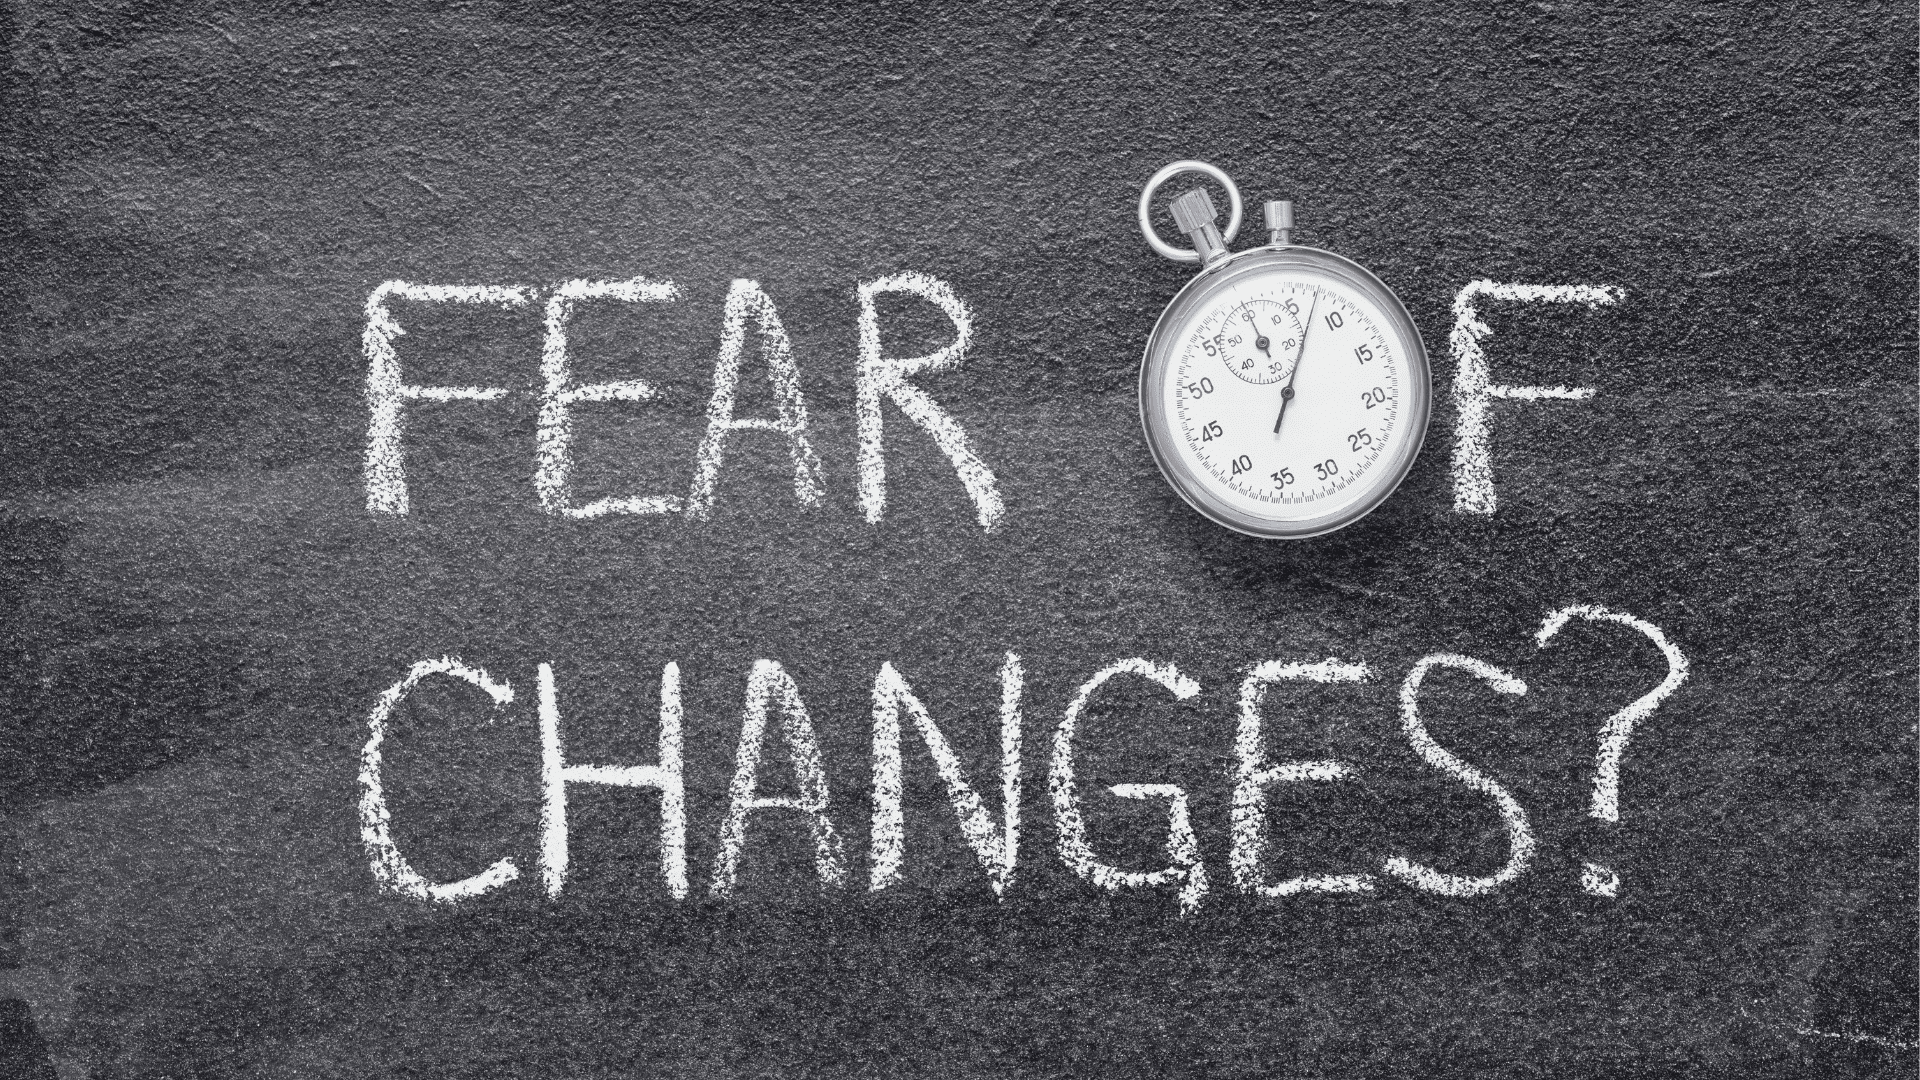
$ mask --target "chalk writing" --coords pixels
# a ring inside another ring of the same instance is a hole
[[[821,464],[811,445],[806,406],[789,340],[771,299],[754,280],[739,279],[732,282],[725,304],[721,345],[713,376],[713,388],[707,412],[708,428],[698,450],[696,471],[685,506],[688,517],[702,520],[710,514],[729,436],[736,431],[771,431],[786,437],[794,471],[794,498],[804,508],[818,505],[821,495]],[[761,342],[761,353],[779,413],[778,419],[735,418],[734,406],[747,317],[754,317]]]
[[[948,369],[958,364],[971,340],[972,314],[948,285],[930,276],[909,272],[861,284],[858,290],[860,305],[857,405],[860,442],[860,500],[869,523],[882,520],[887,499],[881,398],[890,400],[931,435],[956,469],[976,510],[978,524],[992,532],[1005,512],[994,475],[978,457],[961,427],[923,390],[906,381],[911,375]],[[910,359],[883,358],[876,297],[885,292],[903,292],[922,297],[940,308],[954,325],[955,338],[934,353]]]
[[[1236,778],[1233,796],[1231,866],[1234,883],[1241,890],[1275,898],[1303,892],[1356,892],[1372,888],[1372,874],[1297,876],[1271,885],[1262,880],[1260,867],[1265,851],[1266,789],[1273,783],[1341,780],[1355,775],[1351,765],[1338,761],[1298,761],[1275,765],[1266,760],[1261,733],[1261,706],[1268,686],[1287,681],[1326,683],[1358,682],[1372,678],[1367,666],[1329,659],[1321,662],[1268,661],[1255,667],[1241,684],[1236,745]]]
[[[442,402],[461,400],[494,401],[507,395],[507,388],[424,386],[405,383],[393,342],[405,332],[388,308],[389,298],[397,297],[418,302],[484,304],[513,307],[531,302],[533,291],[517,286],[420,285],[392,279],[374,288],[366,303],[362,344],[369,366],[365,394],[369,410],[368,445],[364,473],[367,510],[372,513],[407,514],[410,505],[405,476],[401,440],[404,402],[419,400]]]
[[[873,685],[874,750],[873,807],[870,850],[870,891],[879,891],[898,881],[904,852],[904,822],[901,781],[902,766],[900,712],[904,709],[911,717],[947,789],[965,839],[983,865],[996,898],[1001,898],[1012,882],[1017,859],[1020,813],[1021,696],[1025,677],[1019,656],[1009,652],[1001,671],[1002,791],[1003,823],[997,838],[983,802],[966,780],[958,760],[928,712],[890,662],[884,663]]]
[[[517,879],[520,871],[510,859],[502,858],[480,873],[451,883],[431,883],[413,870],[391,838],[389,813],[382,781],[382,749],[392,712],[420,680],[430,675],[444,674],[479,687],[498,708],[511,703],[514,695],[509,683],[492,679],[485,671],[448,657],[414,663],[407,675],[384,691],[369,717],[369,737],[361,753],[359,817],[363,844],[369,856],[375,880],[381,887],[406,897],[449,903],[483,894]]]
[[[1402,727],[1419,756],[1429,764],[1453,777],[1468,788],[1492,798],[1508,831],[1509,857],[1503,868],[1486,877],[1470,877],[1442,872],[1396,855],[1385,860],[1386,871],[1424,890],[1455,896],[1481,895],[1516,878],[1527,868],[1535,845],[1524,809],[1503,785],[1437,744],[1419,717],[1418,694],[1427,672],[1436,667],[1460,669],[1473,674],[1502,694],[1521,695],[1527,693],[1527,685],[1516,677],[1482,661],[1458,654],[1438,653],[1420,659],[1402,682],[1400,697]]]
[[[1536,635],[1536,646],[1543,648],[1574,618],[1625,625],[1647,636],[1661,651],[1668,664],[1668,673],[1655,688],[1610,716],[1603,725],[1597,755],[1590,812],[1591,817],[1613,823],[1618,823],[1619,764],[1635,726],[1647,717],[1687,679],[1689,668],[1687,659],[1659,628],[1634,616],[1593,605],[1580,605],[1560,609],[1547,615]],[[1619,890],[1619,874],[1599,864],[1585,863],[1581,882],[1587,893],[1613,898]]]
[[[1208,882],[1191,829],[1185,790],[1173,785],[1121,784],[1108,789],[1116,796],[1134,799],[1169,798],[1168,853],[1174,864],[1156,872],[1131,872],[1097,861],[1089,840],[1074,776],[1074,736],[1081,715],[1094,694],[1109,678],[1128,673],[1157,682],[1182,701],[1199,694],[1200,684],[1180,673],[1176,667],[1136,658],[1117,661],[1099,670],[1079,688],[1055,732],[1049,786],[1054,810],[1060,857],[1077,875],[1108,891],[1178,882],[1182,883],[1179,901],[1182,914],[1192,914],[1206,894]]]
[[[872,683],[872,771],[869,891],[882,891],[902,880],[905,845],[903,715],[926,747],[961,831],[997,899],[1005,896],[1015,882],[1021,824],[1021,747],[1025,668],[1019,655],[1008,652],[1001,667],[999,704],[1001,816],[997,825],[931,713],[893,662],[883,661]],[[796,682],[779,662],[762,658],[749,671],[735,766],[709,889],[715,899],[733,896],[752,813],[770,808],[800,812],[811,831],[817,876],[824,887],[839,887],[845,877],[841,839],[830,817],[828,783],[816,735]],[[1176,886],[1179,913],[1194,915],[1211,888],[1185,788],[1164,782],[1120,782],[1105,789],[1116,798],[1166,801],[1165,867],[1134,872],[1103,862],[1094,853],[1076,775],[1076,742],[1084,712],[1105,684],[1117,677],[1145,678],[1182,702],[1201,694],[1201,685],[1173,665],[1131,657],[1104,665],[1077,688],[1054,731],[1047,783],[1060,858],[1078,877],[1105,891]],[[1230,868],[1235,890],[1267,898],[1374,891],[1376,876],[1364,873],[1301,875],[1274,883],[1264,880],[1266,788],[1281,782],[1355,782],[1356,768],[1338,760],[1271,762],[1263,749],[1262,710],[1269,690],[1288,683],[1357,684],[1374,678],[1366,663],[1328,658],[1320,661],[1268,660],[1252,666],[1240,684],[1233,752]],[[659,764],[636,766],[574,765],[566,761],[558,688],[552,664],[540,663],[538,707],[542,760],[541,867],[547,895],[560,896],[568,873],[567,787],[583,783],[654,789],[661,797],[661,875],[674,899],[688,895],[680,666],[667,662],[660,680]],[[1529,688],[1518,676],[1474,657],[1442,652],[1419,658],[1399,684],[1399,726],[1416,758],[1491,801],[1507,833],[1508,859],[1490,875],[1468,877],[1394,855],[1383,859],[1385,874],[1417,889],[1463,898],[1491,893],[1526,874],[1537,847],[1527,813],[1505,785],[1440,745],[1420,716],[1420,699],[1434,670],[1462,671],[1503,696],[1524,696]],[[470,878],[436,885],[412,869],[392,840],[381,775],[381,750],[394,709],[420,679],[441,673],[472,684],[501,708],[513,702],[512,688],[451,658],[422,661],[382,694],[368,717],[369,736],[361,761],[361,833],[378,888],[404,897],[447,902],[476,897],[517,879],[518,870],[509,858]],[[1618,762],[1633,728],[1685,682],[1689,663],[1676,645],[1651,622],[1597,605],[1575,605],[1551,611],[1534,638],[1544,648],[1573,619],[1629,626],[1655,642],[1669,666],[1658,687],[1615,714],[1604,727],[1591,814],[1618,821]],[[794,769],[798,795],[775,797],[758,794],[766,727],[774,710]],[[1597,897],[1618,895],[1618,873],[1588,862],[1581,887]]]
[[[1493,383],[1481,341],[1493,332],[1476,311],[1476,298],[1483,296],[1502,301],[1525,303],[1583,303],[1591,307],[1619,302],[1626,294],[1616,286],[1503,284],[1483,279],[1470,282],[1457,293],[1453,306],[1455,321],[1449,340],[1457,367],[1452,391],[1457,413],[1453,466],[1456,512],[1485,515],[1494,513],[1497,506],[1491,460],[1490,400],[1499,399],[1536,401],[1546,399],[1583,400],[1593,397],[1594,388],[1557,386],[1513,386]]]
[[[682,757],[682,711],[678,665],[669,661],[662,671],[659,715],[659,765],[618,767],[566,764],[554,674],[549,664],[539,664],[539,707],[542,741],[542,871],[547,893],[552,898],[561,894],[569,865],[566,785],[572,782],[624,787],[650,788],[661,792],[661,869],[671,895],[678,899],[687,896],[686,827]]]
[[[668,514],[681,508],[678,496],[650,496],[600,499],[579,508],[571,505],[569,485],[572,462],[571,412],[575,405],[590,402],[646,402],[656,394],[648,383],[636,379],[581,385],[572,383],[566,328],[577,301],[588,299],[612,299],[630,303],[673,301],[680,293],[674,283],[637,278],[621,281],[570,281],[557,286],[546,302],[546,328],[541,365],[543,385],[537,439],[538,468],[533,481],[544,512],[572,518],[594,518],[609,514]]]
[[[814,731],[795,681],[777,661],[757,660],[749,677],[735,772],[730,788],[730,806],[721,830],[721,848],[716,858],[710,894],[721,899],[733,893],[750,813],[765,809],[792,809],[804,814],[814,839],[816,869],[823,887],[838,887],[843,883],[842,844],[828,816],[829,790]],[[758,769],[768,712],[776,703],[781,714],[782,731],[795,771],[799,792],[795,797],[758,795]]]
[[[659,304],[680,298],[680,288],[670,281],[635,278],[607,281],[570,280],[544,290],[531,286],[423,285],[391,280],[374,289],[366,304],[362,342],[369,369],[365,394],[369,411],[368,445],[364,473],[368,512],[403,515],[411,511],[402,446],[404,405],[410,401],[497,401],[511,392],[505,387],[421,386],[406,383],[393,342],[405,332],[388,307],[389,300],[522,306],[546,293],[534,488],[542,511],[567,518],[678,514],[700,521],[711,516],[729,439],[741,431],[770,431],[786,438],[793,467],[795,500],[802,509],[818,505],[823,492],[823,467],[814,449],[797,360],[772,300],[754,280],[736,279],[728,291],[706,420],[687,495],[608,497],[575,507],[571,497],[573,409],[587,403],[653,401],[657,391],[643,379],[574,384],[567,330],[578,302],[595,299]],[[972,313],[948,284],[926,274],[907,272],[863,283],[855,291],[860,305],[855,403],[859,448],[858,495],[867,522],[881,522],[887,501],[882,401],[889,401],[930,436],[955,468],[981,529],[993,532],[1006,512],[996,479],[954,417],[910,377],[957,368],[972,340]],[[882,355],[877,296],[905,292],[939,307],[954,326],[954,339],[925,357],[896,358]],[[758,331],[778,418],[736,417],[735,403],[748,319]]]

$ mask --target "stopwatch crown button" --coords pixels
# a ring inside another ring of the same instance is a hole
[[[1173,200],[1169,207],[1178,227],[1191,238],[1204,263],[1211,263],[1229,254],[1216,224],[1217,212],[1209,194],[1203,187],[1187,191]]]
[[[1203,187],[1187,191],[1171,201],[1170,209],[1177,225],[1183,233],[1191,234],[1216,223],[1217,213],[1209,194]]]
[[[1290,234],[1294,226],[1294,214],[1293,203],[1288,200],[1267,201],[1264,205],[1265,221],[1271,235],[1271,243],[1276,246],[1283,246],[1291,243]]]

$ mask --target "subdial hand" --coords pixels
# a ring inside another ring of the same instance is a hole
[[[1261,332],[1248,305],[1242,304],[1242,314],[1246,317],[1249,327],[1253,329],[1256,335],[1254,342],[1255,347],[1265,355],[1270,364],[1272,360],[1270,349],[1271,340]]]
[[[1312,319],[1317,309],[1318,291],[1316,290],[1305,321],[1302,326],[1300,340],[1291,370],[1281,392],[1281,403],[1273,430],[1276,435],[1280,432],[1288,404],[1294,397],[1293,385],[1303,356],[1308,332],[1311,326]]]

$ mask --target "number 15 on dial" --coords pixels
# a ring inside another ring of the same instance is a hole
[[[1298,539],[1324,534],[1354,522],[1384,501],[1406,476],[1421,446],[1429,414],[1431,381],[1424,345],[1409,315],[1390,289],[1359,265],[1333,253],[1290,244],[1291,203],[1266,204],[1272,244],[1233,255],[1224,247],[1238,231],[1242,210],[1238,189],[1217,169],[1199,162],[1176,162],[1152,178],[1140,199],[1140,223],[1150,243],[1167,258],[1204,263],[1201,272],[1168,304],[1148,342],[1141,383],[1141,411],[1150,449],[1167,480],[1196,510],[1222,525],[1254,536]],[[1226,235],[1216,230],[1214,208],[1204,189],[1188,191],[1171,204],[1176,221],[1196,244],[1192,251],[1167,246],[1152,230],[1148,214],[1153,194],[1164,181],[1183,172],[1205,173],[1226,187],[1233,205]]]

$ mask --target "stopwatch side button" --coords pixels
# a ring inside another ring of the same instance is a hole
[[[1293,202],[1286,200],[1277,200],[1264,203],[1264,215],[1266,224],[1270,232],[1270,242],[1272,246],[1279,247],[1289,246],[1291,242],[1290,234],[1294,226]]]
[[[1191,238],[1204,264],[1210,264],[1230,254],[1216,225],[1217,213],[1209,193],[1202,187],[1187,191],[1171,201],[1170,209],[1178,227]]]

